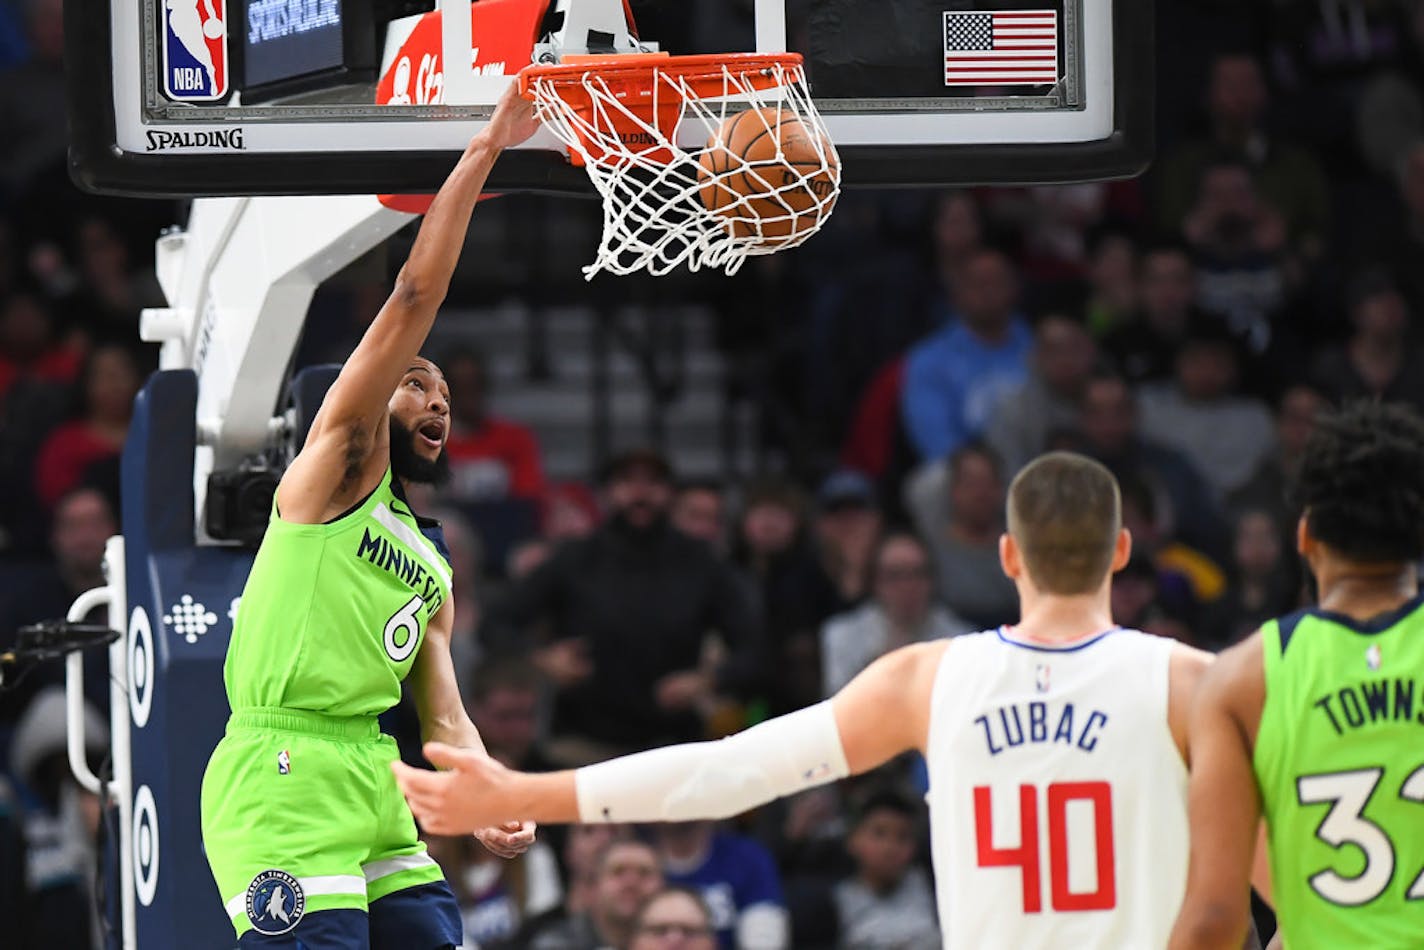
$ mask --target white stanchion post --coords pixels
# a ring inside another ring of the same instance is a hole
[[[119,813],[118,860],[120,880],[119,900],[121,919],[122,950],[137,950],[136,913],[132,856],[132,777],[128,653],[128,612],[124,538],[116,535],[107,541],[105,553],[105,573],[109,592],[109,624],[122,635],[109,648],[109,683],[112,777],[110,791]]]
[[[103,797],[107,790],[89,767],[86,757],[83,681],[83,652],[76,650],[66,656],[66,675],[65,684],[67,749],[70,768],[76,780],[84,790]],[[70,622],[80,622],[95,608],[111,604],[111,589],[108,585],[83,592],[75,600],[69,609],[66,618]]]

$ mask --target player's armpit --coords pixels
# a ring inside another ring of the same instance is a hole
[[[831,701],[847,764],[852,775],[866,772],[907,751],[924,750],[927,742],[931,700],[935,676],[952,641],[941,640],[901,648],[879,658],[847,684]]]
[[[1190,775],[1189,798],[1191,841],[1187,894],[1168,946],[1172,950],[1238,950],[1249,928],[1251,875],[1261,808],[1251,760],[1250,739],[1236,702],[1239,697],[1261,694],[1260,638],[1254,637],[1224,653],[1207,673],[1191,713],[1189,735]]]
[[[331,507],[343,490],[353,502],[375,488],[380,473],[366,471],[376,467],[366,464],[373,450],[386,442],[377,438],[374,425],[366,429],[353,425],[342,432],[330,427],[320,436],[309,436],[304,447],[283,474],[276,493],[278,510],[284,521],[300,524],[318,524],[328,519]]]

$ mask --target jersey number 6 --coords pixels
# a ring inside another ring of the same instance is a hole
[[[385,649],[389,657],[397,663],[403,662],[414,653],[418,644],[420,631],[417,612],[424,603],[420,596],[414,596],[403,607],[390,617],[383,630],[383,640]]]
[[[1051,904],[1054,911],[1080,911],[1107,910],[1115,907],[1115,869],[1111,787],[1106,781],[1050,784],[1046,789],[1050,868]],[[978,866],[983,867],[1016,866],[1022,868],[1024,913],[1039,913],[1042,909],[1041,865],[1040,860],[1038,790],[1035,785],[1019,785],[1019,846],[1012,848],[998,848],[993,841],[992,799],[989,786],[974,787],[974,805]],[[1067,803],[1076,800],[1089,801],[1093,810],[1097,890],[1085,893],[1074,893],[1069,890],[1069,877]]]

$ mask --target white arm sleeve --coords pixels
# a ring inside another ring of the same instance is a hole
[[[732,817],[768,801],[846,777],[850,773],[831,706],[828,700],[717,741],[679,745],[644,752],[578,769],[574,776],[581,823],[676,822]]]

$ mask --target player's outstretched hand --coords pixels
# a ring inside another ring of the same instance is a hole
[[[512,842],[522,840],[523,830],[512,834],[498,829],[520,810],[505,799],[502,792],[509,770],[486,754],[437,743],[427,743],[424,748],[425,757],[444,772],[409,767],[398,761],[391,763],[396,779],[414,814],[424,829],[435,834],[451,835],[481,831],[482,836],[498,830],[499,836],[490,840],[512,847]],[[532,826],[527,836],[532,840]]]
[[[536,826],[534,822],[524,821],[510,821],[498,826],[481,829],[474,832],[474,837],[482,843],[487,850],[501,858],[513,858],[525,852],[535,842]]]
[[[511,148],[530,138],[539,129],[539,122],[534,116],[534,104],[520,95],[518,80],[512,81],[501,96],[489,123],[483,132],[491,144],[500,149]]]

